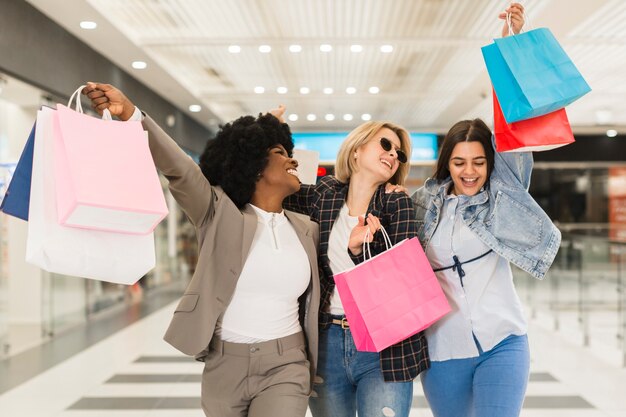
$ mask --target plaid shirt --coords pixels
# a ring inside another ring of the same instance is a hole
[[[284,208],[290,210],[309,215],[312,220],[320,224],[319,264],[321,287],[320,312],[327,312],[330,302],[330,298],[334,290],[334,281],[328,258],[328,243],[333,224],[345,202],[348,191],[348,184],[341,183],[334,176],[326,176],[315,185],[302,185],[300,191],[288,197],[283,203]],[[412,201],[405,193],[385,193],[385,185],[380,185],[369,203],[368,212],[378,217],[388,233],[393,244],[417,236],[417,228]],[[413,380],[418,374],[430,366],[427,343],[425,335],[421,332],[380,352],[381,369],[386,382],[400,382]],[[378,232],[370,246],[373,255],[379,254],[386,249],[382,234]],[[320,325],[325,328],[330,323],[329,314],[320,314]],[[350,253],[352,259],[357,264],[363,261],[363,254],[355,257]]]

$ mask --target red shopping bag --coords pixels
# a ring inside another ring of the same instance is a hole
[[[386,236],[390,249],[342,273],[335,274],[334,278],[356,347],[358,351],[378,352],[427,328],[450,311],[449,304],[417,238],[406,239],[392,247]]]
[[[494,132],[497,152],[502,152],[513,151],[517,152],[530,151],[543,151],[552,149],[566,145],[575,142],[574,137],[566,112],[564,108],[545,115],[507,124],[497,98],[494,92],[493,96],[494,118]]]

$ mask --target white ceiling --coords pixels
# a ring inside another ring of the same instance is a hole
[[[349,130],[360,122],[361,114],[368,113],[375,119],[389,119],[415,131],[444,131],[461,118],[480,117],[491,120],[490,86],[480,49],[500,33],[502,23],[496,18],[509,2],[498,0],[66,0],[27,0],[33,5],[157,92],[185,110],[192,104],[201,104],[225,121],[246,113],[259,113],[282,103],[300,119],[291,123],[294,130]],[[594,90],[568,108],[571,123],[577,132],[598,132],[614,126],[626,132],[626,0],[522,0],[532,27],[549,26]],[[206,125],[217,124],[206,110],[191,115]],[[90,31],[80,29],[79,24],[83,19],[98,22],[98,28]],[[147,61],[148,69],[135,71],[130,65],[133,60]],[[240,45],[241,53],[233,54],[227,50],[230,45]],[[363,51],[357,54],[349,50],[352,44],[362,45]],[[291,44],[302,45],[302,52],[288,52]],[[387,54],[380,51],[381,45],[393,45],[393,51]],[[259,45],[270,45],[271,53],[259,53]],[[332,45],[332,52],[320,52],[321,44]],[[372,85],[381,89],[377,95],[367,91]],[[343,121],[343,114],[352,114],[355,120]],[[287,87],[287,94],[278,94],[277,87]],[[298,91],[307,86],[311,92],[305,96]],[[305,120],[308,114],[316,114],[316,121]],[[264,87],[264,94],[254,93],[255,87]],[[335,115],[334,121],[324,120],[327,113]],[[346,93],[348,86],[357,89],[355,94]],[[333,88],[333,94],[324,94],[323,88]]]

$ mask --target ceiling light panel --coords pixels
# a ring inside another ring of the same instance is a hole
[[[376,118],[389,118],[405,126],[418,126],[432,122],[450,125],[472,109],[485,106],[477,92],[490,89],[479,48],[499,34],[503,23],[494,18],[503,6],[502,1],[488,0],[461,2],[455,7],[442,0],[399,0],[394,2],[379,0],[302,0],[257,2],[204,0],[87,0],[90,4],[148,55],[151,60],[192,94],[200,94],[208,102],[220,103],[219,107],[225,111],[250,111],[267,103],[275,107],[277,98],[285,100],[306,124],[306,114],[316,113],[319,126],[326,122],[322,116],[328,112],[328,100],[341,100],[342,111],[350,112],[358,122],[362,113],[370,113]],[[622,75],[626,62],[626,47],[615,40],[611,46],[603,42],[610,36],[626,37],[626,2],[615,0],[584,3],[586,15],[577,10],[560,17],[551,27],[594,90],[572,107],[572,122],[587,112],[593,118],[596,94],[606,97],[604,103],[613,103],[613,95],[622,99],[626,86]],[[534,17],[541,25],[548,17],[541,14],[556,8],[554,0],[525,0],[532,24]],[[301,86],[311,87],[311,93],[303,100],[298,91]],[[271,54],[260,54],[257,48],[262,44],[271,45]],[[321,53],[318,46],[324,43],[332,44],[333,52]],[[379,48],[385,44],[394,45],[393,53],[382,54]],[[382,89],[378,95],[368,94],[368,88],[375,85]],[[349,46],[358,44],[363,46],[362,53],[352,53]],[[228,52],[229,45],[240,45],[241,52],[236,54]],[[290,53],[289,45],[302,45],[301,53]],[[335,92],[332,96],[323,94],[323,87],[332,86]],[[254,94],[254,86],[265,86],[265,94]],[[284,97],[276,91],[282,85],[290,91]],[[561,21],[570,21],[576,17],[581,21],[568,27]],[[580,38],[590,36],[593,42],[581,43]],[[346,93],[348,87],[356,88],[356,94]],[[613,104],[609,104],[616,114],[623,114]],[[422,111],[424,101],[430,111]],[[335,123],[343,120],[337,113]]]

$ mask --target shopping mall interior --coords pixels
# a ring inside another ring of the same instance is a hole
[[[448,129],[458,120],[480,117],[493,126],[492,91],[480,48],[499,36],[503,23],[497,16],[510,3],[499,0],[290,0],[225,1],[207,0],[0,0],[0,199],[4,197],[40,108],[67,103],[71,93],[88,81],[109,83],[119,88],[168,132],[195,162],[223,124],[245,114],[259,115],[283,103],[296,148],[319,152],[319,175],[333,175],[338,147],[351,129],[368,120],[391,120],[410,130],[413,146],[406,188],[410,195],[434,174],[439,148]],[[524,0],[528,29],[549,27],[592,89],[566,109],[576,142],[544,152],[535,152],[530,194],[563,234],[557,256],[543,281],[513,267],[514,282],[527,318],[531,358],[530,377],[521,417],[626,417],[626,71],[626,0]],[[0,417],[77,417],[202,416],[199,389],[204,366],[162,340],[176,305],[194,273],[198,256],[197,233],[168,189],[168,180],[159,176],[169,215],[154,229],[156,264],[132,286],[49,272],[26,261],[29,223],[0,212]],[[410,417],[433,416],[417,377]]]

